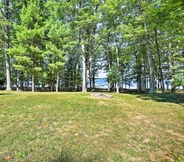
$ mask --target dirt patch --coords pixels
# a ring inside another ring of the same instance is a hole
[[[113,98],[113,96],[108,94],[98,93],[93,93],[89,96],[96,98],[100,98],[101,100],[101,98],[108,99]]]
[[[184,140],[184,136],[180,134],[176,133],[171,130],[166,130],[166,132],[171,133],[173,135],[178,137],[179,139]]]

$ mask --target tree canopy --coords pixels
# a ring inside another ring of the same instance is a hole
[[[17,89],[28,89],[31,87],[33,92],[37,88],[44,90],[56,91],[63,90],[77,91],[78,90],[87,91],[87,85],[89,84],[90,88],[95,88],[95,81],[99,70],[104,70],[108,75],[108,90],[116,89],[117,93],[123,88],[123,84],[134,82],[137,84],[137,91],[142,91],[146,92],[148,88],[150,93],[155,93],[157,88],[161,89],[163,93],[168,87],[168,82],[171,82],[172,90],[174,92],[177,86],[184,86],[184,50],[183,46],[184,36],[184,4],[182,0],[173,1],[173,0],[162,1],[158,0],[140,0],[142,1],[128,0],[123,1],[115,0],[82,0],[73,0],[69,1],[61,0],[33,0],[27,1],[21,0],[17,1],[7,0],[0,0],[0,63],[0,84],[5,84],[7,90],[11,90],[12,85],[16,85]]]

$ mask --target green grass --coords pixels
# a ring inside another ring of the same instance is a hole
[[[51,93],[11,92],[0,91],[0,161],[25,162],[92,162],[119,162],[123,161],[127,162],[131,162],[139,161],[143,162],[154,161],[183,162],[184,158],[184,94],[168,94],[142,95],[120,94],[112,94],[114,98],[108,99],[103,99],[91,98],[89,93]]]

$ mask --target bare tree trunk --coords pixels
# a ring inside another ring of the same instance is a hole
[[[174,75],[173,67],[172,54],[171,50],[172,46],[171,48],[171,43],[169,43],[169,64],[170,68],[171,80],[171,92],[175,92],[176,87],[173,85],[174,81],[174,80],[173,73]]]
[[[90,52],[89,65],[89,74],[90,84],[90,88],[92,88],[92,76],[93,72],[92,67],[92,59],[91,52]]]
[[[78,85],[78,70],[79,68],[78,61],[75,66],[75,91],[77,91]]]
[[[34,74],[32,72],[32,92],[36,91],[35,90],[35,83]]]
[[[148,59],[149,73],[149,77],[150,89],[149,93],[153,94],[153,93],[157,92],[155,90],[155,84],[154,71],[153,64],[153,60],[150,50],[149,36],[148,35],[147,25],[148,24],[144,23],[145,32],[146,50],[147,55]]]
[[[17,75],[16,86],[16,90],[19,91],[19,81],[20,83],[19,75],[19,71],[17,69]]]
[[[143,76],[140,78],[142,79],[141,83],[141,87],[142,89],[141,90],[145,93],[147,93],[147,85],[146,72],[146,55],[145,48],[146,47],[142,46],[143,58]]]
[[[118,75],[116,85],[116,93],[119,93],[120,85],[120,69],[119,56],[119,52],[118,45],[116,45],[116,50],[117,64],[117,73]],[[116,41],[116,43],[117,43],[117,42]]]
[[[4,39],[5,37],[4,44],[5,49],[4,53],[5,51],[6,67],[6,90],[11,90],[11,69],[10,58],[8,54],[9,45],[10,39],[9,31],[9,27],[10,26],[6,25],[4,27]],[[8,23],[10,16],[9,5],[10,7],[10,1],[8,0],[4,0],[3,3],[4,7],[3,11],[4,9],[4,15],[3,13],[4,20],[7,24]]]
[[[163,73],[161,65],[161,57],[158,43],[158,37],[157,28],[154,28],[155,34],[155,40],[156,48],[158,56],[159,62],[159,69],[160,77],[161,85],[162,93],[166,92],[165,91],[165,87],[164,82]],[[159,84],[159,81],[158,82]]]
[[[94,88],[95,90],[95,74],[93,74],[92,79],[93,90]]]
[[[6,53],[8,52],[5,52],[6,62],[6,83],[7,85],[6,90],[11,90],[11,71],[10,68],[11,70],[10,65],[10,58],[8,54]]]
[[[57,76],[56,81],[56,92],[58,92],[59,88],[59,83],[60,77],[59,76],[59,72],[57,72],[57,74],[56,78]]]
[[[82,57],[83,71],[83,77],[82,81],[83,79],[82,86],[82,92],[87,92],[87,68],[86,64],[85,49],[84,44],[82,44]]]
[[[110,42],[110,33],[108,33],[107,41],[108,43],[107,42],[108,54],[108,62],[107,60],[108,64],[108,70],[110,70],[112,66],[112,54]],[[111,84],[112,83],[108,82],[108,90],[110,93],[111,89]]]
[[[139,56],[135,53],[136,64],[137,74],[136,80],[137,82],[137,92],[140,92],[142,88],[142,83],[141,85],[142,77],[142,62],[140,56]]]
[[[54,84],[53,77],[50,84],[51,88],[50,90],[51,90],[52,93],[54,90]]]
[[[111,82],[108,81],[108,92],[112,91],[111,90]],[[108,69],[112,68],[111,67],[111,64],[109,62],[108,64]]]

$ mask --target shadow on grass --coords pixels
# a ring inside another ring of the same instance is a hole
[[[51,162],[76,162],[73,158],[67,155],[62,155],[60,156],[55,159],[50,161]]]
[[[78,161],[83,162],[91,162],[98,161],[100,159],[102,160],[104,158],[100,153],[99,151],[97,154],[90,154],[90,153],[87,155],[85,157],[83,153],[84,149],[81,153],[81,149],[79,152],[79,150],[75,150],[77,151],[72,153],[70,149],[66,149],[68,150],[64,150],[59,154],[61,155],[55,156],[57,157],[48,161],[51,162],[80,162]],[[79,153],[76,153],[77,152]]]
[[[168,102],[182,105],[183,107],[184,105],[184,94],[174,93],[166,93],[164,94],[143,94],[135,95],[139,98],[142,98],[144,100],[151,100],[149,99],[159,102]]]
[[[80,162],[78,161],[85,162],[94,162],[94,161],[99,159],[96,157],[93,158],[93,156],[91,157],[82,158],[81,160],[81,158],[79,159],[71,157],[65,154],[66,155],[62,155],[53,160],[49,161],[50,162]]]
[[[12,93],[1,93],[0,91],[0,96],[5,95],[12,95]]]
[[[65,158],[67,157],[61,157],[63,156],[59,157],[58,158],[58,159],[51,161],[48,162],[79,162],[79,160],[76,160],[69,157]],[[85,159],[84,159],[80,162],[94,162],[95,160],[90,159],[92,158],[87,158]],[[96,160],[97,160],[97,159],[96,158]]]
[[[93,162],[98,160],[102,158],[101,156],[102,155],[98,153],[94,154],[89,153],[88,155],[84,155],[84,152],[83,148],[82,150],[74,150],[76,151],[69,149],[71,148],[65,148],[64,146],[62,150],[59,155],[58,153],[55,157],[55,158],[49,160],[46,162],[80,162],[78,161],[83,162]]]

